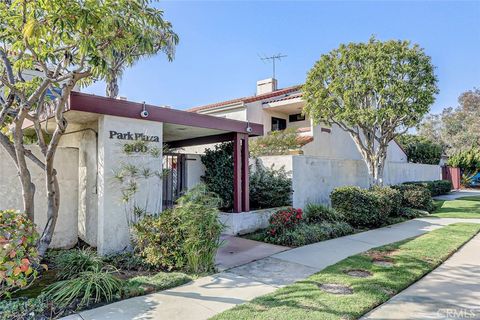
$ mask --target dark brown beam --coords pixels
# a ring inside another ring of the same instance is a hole
[[[234,133],[223,133],[225,134],[220,134],[187,139],[175,141],[165,142],[170,148],[177,148],[207,144],[231,141],[234,139]]]
[[[73,110],[100,114],[116,116],[175,124],[234,132],[243,133],[248,133],[251,136],[263,135],[263,125],[259,124],[217,117],[179,110],[159,107],[151,105],[144,105],[149,114],[148,118],[143,118],[139,115],[143,109],[143,104],[124,100],[110,98],[77,92],[72,92],[70,97],[69,110]],[[247,127],[251,127],[251,133],[247,132]]]

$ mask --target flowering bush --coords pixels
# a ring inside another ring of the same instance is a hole
[[[15,289],[19,289],[27,287],[37,276],[37,272],[36,267],[39,261],[37,250],[35,246],[38,238],[38,233],[36,232],[34,223],[28,219],[27,215],[18,211],[8,210],[0,210],[0,297],[7,295]]]
[[[303,213],[301,209],[297,209],[291,207],[279,210],[270,217],[269,222],[269,226],[267,230],[268,236],[274,237],[278,235],[283,233],[284,231],[289,230],[293,228],[302,221],[303,217]]]

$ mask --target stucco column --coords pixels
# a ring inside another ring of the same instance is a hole
[[[98,230],[97,245],[99,254],[103,255],[124,250],[130,247],[130,226],[135,217],[134,211],[142,210],[148,214],[154,214],[160,212],[162,207],[162,183],[160,178],[153,173],[162,173],[162,140],[163,130],[162,123],[144,120],[111,116],[104,115],[99,118],[98,143]],[[125,201],[125,192],[129,179],[128,170],[122,174],[118,173],[128,167],[138,169],[138,178],[133,179],[137,186],[136,192]],[[132,150],[125,152],[125,146],[137,145],[138,141],[144,141],[148,148],[144,150]],[[159,150],[160,154],[149,151],[154,149]],[[123,182],[119,177],[123,175],[127,177]],[[150,172],[146,179],[142,174]]]

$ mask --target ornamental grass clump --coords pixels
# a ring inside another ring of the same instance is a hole
[[[195,273],[204,273],[214,271],[215,259],[216,252],[221,244],[220,236],[224,227],[218,220],[218,207],[221,200],[214,194],[207,191],[205,185],[200,184],[190,190],[177,201],[177,206],[172,209],[164,211],[157,217],[147,217],[133,226],[134,243],[139,253],[147,262],[155,267],[169,270],[180,269]]]
[[[96,252],[90,249],[72,249],[63,251],[56,255],[54,259],[54,264],[56,268],[57,272],[57,278],[62,279],[71,279],[77,277],[79,273],[90,270],[96,268],[100,268],[103,266],[103,262],[101,258],[96,254]]]
[[[93,304],[101,302],[110,302],[121,297],[123,282],[114,275],[112,271],[96,266],[86,271],[80,272],[75,278],[59,281],[47,287],[45,293],[56,305],[63,307],[71,306],[75,304],[79,307],[87,306]]]

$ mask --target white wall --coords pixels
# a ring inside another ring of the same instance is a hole
[[[304,155],[326,157],[326,158],[335,159],[362,160],[363,159],[355,144],[355,143],[349,134],[336,125],[329,127],[330,132],[322,132],[321,128],[327,128],[327,125],[317,125],[313,127],[313,132],[314,140],[303,147]],[[407,162],[407,157],[406,155],[395,141],[392,141],[389,145],[387,152],[387,161],[400,162]]]
[[[78,162],[78,237],[93,247],[97,247],[97,227],[98,223],[97,218],[98,201],[97,194],[97,139],[98,123],[95,121],[86,125],[70,124],[68,127],[67,133],[63,135],[60,141],[61,146],[78,148],[78,153],[79,157]]]
[[[385,169],[384,180],[386,184],[391,185],[411,181],[419,181],[438,180],[442,179],[441,166],[437,165],[419,164],[411,163],[387,162]]]
[[[162,172],[162,157],[157,158],[150,155],[141,153],[126,154],[121,150],[125,144],[133,141],[110,139],[110,131],[124,132],[139,133],[160,137],[158,142],[150,142],[148,146],[162,148],[163,123],[110,116],[100,116],[99,123],[98,140],[99,144],[98,165],[98,229],[97,248],[99,253],[103,255],[124,250],[130,246],[129,216],[132,212],[131,207],[123,202],[120,182],[115,177],[115,170],[120,168],[125,164],[132,164],[138,167],[147,168],[153,171]],[[153,177],[146,181],[142,180],[138,187],[138,191],[135,196],[135,205],[146,209],[147,213],[159,213],[162,208],[162,181]]]
[[[69,248],[74,246],[77,242],[78,182],[78,172],[77,168],[78,160],[78,150],[74,148],[69,148],[59,147],[56,153],[54,165],[58,173],[58,177],[60,189],[60,202],[59,215],[51,245],[52,248]],[[12,160],[2,147],[0,147],[0,175],[1,179],[0,188],[0,209],[12,209],[21,210],[23,207],[21,185],[18,177],[17,170]],[[35,221],[38,231],[42,232],[47,220],[46,214],[47,204],[46,197],[45,178],[43,170],[28,160],[28,166],[31,172],[33,182],[36,186],[35,201]],[[33,153],[40,157],[40,152],[38,147],[34,146],[29,146]]]
[[[301,156],[288,156],[270,156],[260,157],[260,160],[265,167],[269,167],[273,164],[275,168],[279,168],[283,166],[292,178],[293,196],[293,206],[303,208],[308,202],[330,204],[330,194],[334,188],[341,186],[352,185],[358,186],[364,188],[368,188],[368,173],[367,168],[364,162],[360,160],[337,160],[320,157],[300,155]],[[385,168],[385,184],[395,184],[409,181],[432,180],[436,180],[441,179],[441,166],[408,163],[388,162]]]
[[[186,171],[187,189],[189,189],[193,187],[201,182],[201,176],[205,174],[205,167],[201,161],[201,159],[200,155],[196,154],[187,154],[186,157],[186,167],[187,165]]]

